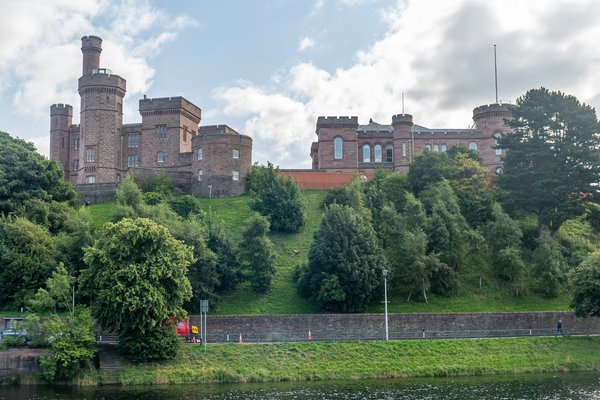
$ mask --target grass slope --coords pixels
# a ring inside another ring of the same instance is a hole
[[[323,211],[320,206],[327,191],[309,190],[302,192],[302,199],[306,215],[306,225],[302,231],[296,234],[287,234],[271,233],[270,237],[274,245],[277,272],[274,278],[272,290],[265,294],[257,294],[251,291],[248,285],[244,285],[230,292],[222,294],[222,298],[217,307],[210,310],[212,314],[228,315],[237,314],[278,314],[315,312],[307,301],[298,294],[291,279],[294,266],[306,262],[313,235],[319,226]],[[485,274],[480,289],[478,271],[461,271],[461,287],[457,295],[449,298],[436,296],[430,293],[428,303],[413,300],[407,301],[406,295],[390,292],[389,312],[421,312],[426,313],[449,312],[553,311],[569,309],[570,296],[565,294],[553,299],[547,299],[531,295],[517,297],[509,290]],[[222,221],[236,243],[240,241],[245,221],[252,213],[250,206],[252,198],[249,194],[227,198],[209,199],[200,199],[200,204],[204,211]],[[105,222],[110,220],[115,202],[109,202],[88,206],[96,228]],[[369,307],[369,312],[383,312],[383,303],[381,298]],[[292,250],[300,250],[299,255],[293,255]]]
[[[524,338],[372,342],[302,343],[256,345],[209,345],[206,351],[200,346],[183,346],[178,360],[160,365],[137,366],[128,365],[119,373],[118,381],[124,385],[139,384],[193,383],[206,382],[254,382],[413,377],[504,374],[562,371],[600,370],[600,337],[549,337],[543,338]]]

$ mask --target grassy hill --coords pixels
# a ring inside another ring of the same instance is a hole
[[[277,272],[274,278],[272,290],[265,294],[257,294],[251,291],[248,285],[244,285],[228,293],[224,293],[217,307],[211,310],[211,314],[268,314],[307,313],[315,312],[307,301],[298,294],[291,278],[294,266],[306,262],[314,232],[318,229],[323,210],[320,206],[326,191],[311,190],[302,192],[302,198],[306,213],[306,225],[302,231],[296,234],[286,234],[272,233],[270,237],[274,245]],[[570,297],[566,293],[556,298],[547,299],[532,295],[518,297],[484,273],[481,288],[479,284],[479,271],[461,271],[461,285],[458,295],[448,298],[430,295],[428,303],[408,301],[405,294],[390,292],[389,312],[482,312],[569,310]],[[251,213],[250,204],[252,199],[249,194],[235,197],[215,199],[201,199],[200,203],[204,211],[217,217],[230,232],[234,241],[239,242],[245,221]],[[114,201],[90,206],[88,208],[97,227],[110,220],[114,205]],[[369,312],[383,312],[383,302],[379,301],[371,305]]]

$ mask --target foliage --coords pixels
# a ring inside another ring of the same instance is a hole
[[[48,382],[71,380],[81,374],[84,369],[92,368],[92,359],[96,351],[94,347],[95,338],[93,332],[93,320],[88,308],[78,308],[70,318],[52,317],[42,322],[43,330],[47,333],[50,346],[49,354],[40,360],[40,364],[42,371],[42,377]]]
[[[270,289],[273,277],[276,271],[274,264],[273,244],[267,236],[270,224],[266,218],[256,214],[247,221],[247,226],[243,233],[243,239],[239,247],[239,255],[243,268],[248,271],[248,277],[254,291],[264,293]]]
[[[492,213],[493,219],[484,227],[486,240],[491,252],[495,254],[501,250],[508,247],[519,248],[521,245],[522,232],[517,222],[510,218],[510,216],[504,212],[499,204],[495,204]]]
[[[177,336],[175,327],[171,324],[153,326],[145,331],[135,331],[119,340],[119,351],[131,361],[135,363],[154,362],[172,359],[176,357],[180,347],[181,342],[181,338]]]
[[[555,297],[559,294],[560,285],[565,281],[566,263],[562,253],[562,250],[559,244],[551,235],[547,230],[543,230],[540,236],[538,246],[533,254],[533,261],[532,270],[535,291],[546,297]]]
[[[323,206],[326,207],[332,204],[344,205],[349,206],[350,204],[350,200],[347,193],[346,186],[336,186],[336,187],[329,189],[323,201]]]
[[[417,195],[429,185],[440,181],[451,176],[453,172],[452,161],[446,152],[438,152],[425,151],[417,156],[409,166],[408,179],[411,185],[414,194]]]
[[[573,292],[571,307],[575,310],[575,314],[580,317],[587,317],[591,316],[596,317],[600,316],[600,252],[594,252],[583,262],[569,273],[569,282]]]
[[[28,302],[28,308],[32,311],[36,312],[50,310],[55,313],[60,310],[67,310],[71,315],[74,311],[72,302],[73,298],[72,285],[71,278],[68,273],[63,264],[60,262],[56,269],[46,281],[46,288],[39,288],[36,294]]]
[[[185,219],[195,215],[201,215],[202,211],[197,198],[191,195],[183,195],[185,196],[174,197],[168,200],[168,204],[172,210],[176,212],[180,216]]]
[[[458,274],[455,270],[444,263],[438,263],[433,269],[430,280],[432,292],[444,296],[452,296],[458,290],[459,282]]]
[[[237,284],[243,280],[240,262],[237,257],[232,239],[226,230],[219,224],[212,222],[208,225],[207,247],[217,256],[216,266],[216,270],[218,277],[218,283],[216,287],[217,291],[222,291],[234,288]]]
[[[381,272],[387,265],[385,258],[371,227],[360,213],[349,207],[332,204],[326,211],[319,230],[315,234],[308,258],[308,263],[303,270],[298,283],[301,292],[313,302],[318,308],[329,311],[354,312],[364,311],[375,295],[375,291],[382,282]]]
[[[123,206],[127,206],[138,212],[142,204],[143,195],[142,191],[136,183],[133,175],[129,173],[125,178],[116,192],[116,197],[117,203]]]
[[[593,108],[579,102],[575,97],[541,88],[530,90],[517,100],[517,106],[511,109],[513,118],[506,122],[515,132],[503,136],[499,142],[499,147],[505,150],[504,161],[504,172],[499,178],[499,185],[506,193],[504,203],[510,210],[523,209],[536,214],[539,219],[538,232],[544,226],[555,233],[566,219],[582,213],[585,198],[596,191],[595,186],[599,180],[600,168],[597,152],[600,142],[599,130],[600,126]]]
[[[526,266],[522,258],[519,250],[513,247],[507,247],[500,250],[495,258],[494,268],[496,276],[511,283],[515,290],[517,295],[523,291],[523,282]]]
[[[279,174],[279,171],[269,162],[266,167],[256,166],[251,167],[247,177],[247,188],[256,195],[252,208],[263,216],[267,217],[271,225],[272,231],[289,232],[298,232],[304,225],[304,213],[300,199],[300,190],[296,182],[290,177],[285,178]]]
[[[55,201],[60,202],[64,201],[74,205],[78,197],[69,182],[65,181],[63,172],[54,161],[49,161],[37,152],[33,144],[19,139],[12,138],[9,134],[0,131],[0,213],[7,215],[29,201],[36,199],[46,202]]]
[[[111,223],[105,224],[93,247],[86,248],[84,259],[89,268],[82,271],[81,280],[82,290],[92,295],[92,311],[102,328],[118,332],[120,341],[138,334],[145,334],[171,317],[180,317],[186,315],[181,305],[192,297],[192,288],[187,276],[187,267],[195,261],[191,248],[172,237],[167,229],[146,218],[139,218],[135,220],[125,219],[115,224]]]

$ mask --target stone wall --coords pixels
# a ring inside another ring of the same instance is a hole
[[[97,183],[95,184],[83,184],[74,186],[75,190],[79,193],[83,202],[86,203],[97,203],[109,201],[114,199],[119,183]]]
[[[22,348],[20,349],[11,349],[0,351],[0,376],[4,376],[10,374],[35,373],[40,373],[39,360],[41,356],[46,355],[47,351],[42,349],[36,349]]]
[[[517,336],[537,335],[541,336],[554,334],[557,321],[561,319],[565,334],[583,334],[600,333],[600,318],[578,318],[571,312],[526,312],[522,313],[461,313],[439,314],[389,314],[389,335],[390,339]],[[229,334],[229,340],[237,342],[241,334],[244,341],[305,341],[310,330],[313,340],[368,340],[384,338],[384,314],[307,314],[300,315],[234,316],[208,316],[207,327],[209,342],[226,342]],[[192,323],[199,326],[199,316],[191,316]]]

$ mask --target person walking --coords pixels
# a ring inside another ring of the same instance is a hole
[[[561,319],[559,319],[556,326],[556,331],[555,338],[560,332],[561,336],[564,336],[562,328],[562,323]]]

